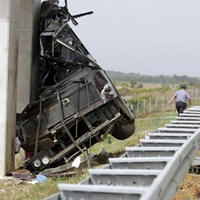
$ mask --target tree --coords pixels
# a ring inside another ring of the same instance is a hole
[[[136,82],[133,77],[132,79],[131,77],[130,82],[130,86],[134,88],[137,83]]]

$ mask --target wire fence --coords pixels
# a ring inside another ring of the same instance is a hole
[[[169,92],[164,92],[151,97],[145,98],[132,104],[131,103],[131,107],[134,111],[136,115],[141,115],[150,114],[148,113],[163,111],[163,112],[168,111],[175,111],[175,107],[173,102],[170,106],[169,103],[169,102],[174,93],[173,91]],[[193,105],[198,101],[196,100],[200,100],[200,88],[191,88],[187,90],[190,95],[193,102]]]

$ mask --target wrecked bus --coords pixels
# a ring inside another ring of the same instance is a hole
[[[26,153],[27,159],[25,163],[26,168],[38,172],[46,169],[64,165],[74,159],[77,155],[82,153],[87,149],[104,138],[107,132],[120,140],[126,139],[134,133],[134,126],[135,116],[126,103],[121,97],[104,70],[100,67],[74,32],[69,24],[70,20],[74,25],[78,25],[76,18],[93,13],[89,12],[73,16],[69,12],[67,6],[61,8],[56,0],[50,0],[42,2],[40,22],[40,51],[39,74],[40,79],[38,83],[38,87],[39,91],[38,100],[28,105],[21,114],[17,114],[17,137]]]

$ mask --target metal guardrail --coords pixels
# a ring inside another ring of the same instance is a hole
[[[193,107],[186,111],[169,124],[166,125],[166,128],[160,128],[155,132],[147,134],[145,139],[140,140],[140,145],[137,147],[127,147],[125,155],[120,158],[113,158],[109,159],[109,166],[105,169],[95,169],[89,170],[90,176],[80,184],[74,185],[58,184],[61,193],[46,199],[51,200],[121,200],[172,200],[178,186],[181,182],[185,174],[189,169],[199,149],[200,145],[200,107]]]

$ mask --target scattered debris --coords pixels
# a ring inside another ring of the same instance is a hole
[[[6,192],[6,190],[4,189],[0,189],[0,195]]]
[[[109,154],[104,148],[99,154],[100,155],[97,155],[96,161],[101,164],[108,164]]]
[[[37,175],[36,174],[36,178],[31,180],[32,181],[27,182],[33,185],[38,184],[42,184],[46,182],[47,181],[47,177],[43,175],[39,175],[41,174]]]
[[[30,180],[31,178],[31,174],[29,170],[21,169],[19,169],[13,172],[12,173],[13,177],[17,179],[24,180]]]
[[[192,164],[190,168],[190,173],[199,174],[200,174],[200,157],[196,157]]]
[[[0,179],[0,184],[3,185],[15,185],[13,186],[19,185],[23,183],[24,183],[24,181],[19,179],[17,179],[13,177],[7,177],[4,179]]]
[[[47,181],[47,177],[43,175],[37,175],[36,177],[36,181],[39,183],[43,183]]]
[[[33,185],[38,184],[38,181],[35,179],[32,180],[27,183],[29,183]]]
[[[116,157],[117,155],[110,154],[104,149],[98,154],[88,154],[88,158],[87,160],[85,157],[77,157],[74,161],[54,168],[47,169],[39,173],[42,175],[44,175],[48,177],[52,177],[69,176],[74,175],[83,171],[83,169],[85,169],[86,164],[88,161],[88,159],[92,166],[99,166],[100,168],[100,165],[107,164],[108,162],[108,158],[112,157]],[[74,170],[76,169],[75,164],[78,164],[79,164],[79,166],[77,165],[78,171]],[[80,165],[79,162],[79,158],[80,158]]]
[[[192,166],[199,166],[200,168],[200,157],[196,157],[192,164]]]
[[[74,171],[69,171],[62,173],[58,173],[50,174],[49,173],[48,178],[64,178],[73,176],[79,174],[83,174],[84,172],[84,170],[78,170],[80,171],[72,170]]]
[[[79,155],[73,162],[72,165],[72,167],[79,168],[79,167],[81,163],[81,159]]]

